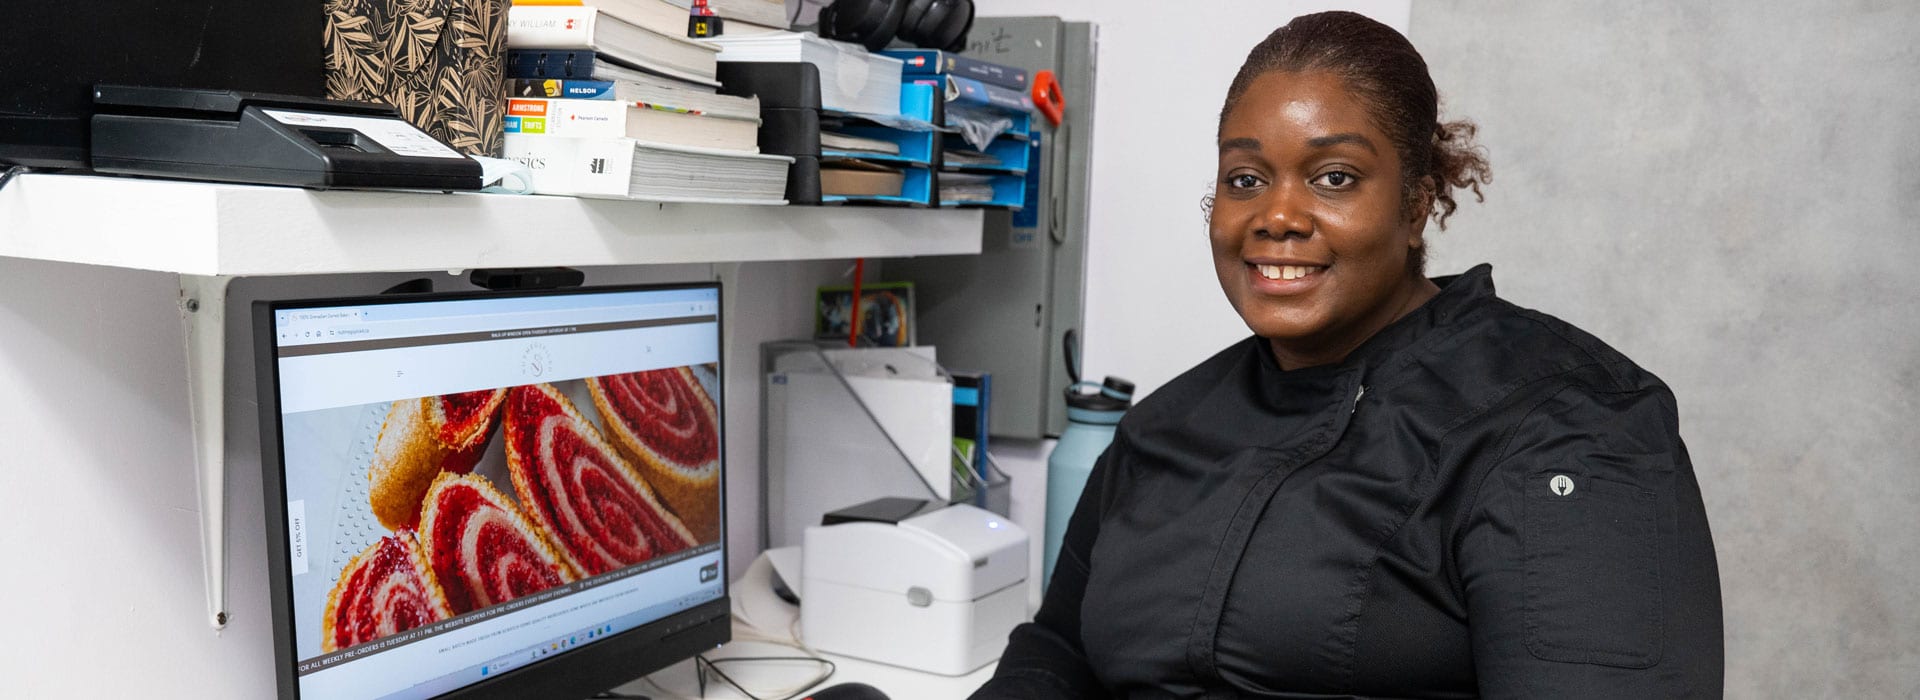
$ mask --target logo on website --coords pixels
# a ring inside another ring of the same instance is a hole
[[[523,373],[528,377],[539,378],[552,373],[552,360],[547,348],[541,343],[533,343],[523,352],[522,367]]]

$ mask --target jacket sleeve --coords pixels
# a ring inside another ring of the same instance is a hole
[[[1125,440],[1122,432],[1096,462],[1072,514],[1042,604],[1033,621],[1015,627],[993,677],[972,695],[969,700],[1045,700],[1063,698],[1099,698],[1107,695],[1090,668],[1081,639],[1081,606],[1090,568],[1090,558],[1113,477]],[[1042,533],[1035,533],[1034,544],[1041,547]]]
[[[1720,698],[1723,680],[1722,617],[1716,559],[1698,485],[1677,428],[1677,413],[1670,392],[1659,384],[1626,392],[1568,386],[1534,407],[1516,427],[1501,458],[1487,474],[1456,541],[1456,565],[1465,598],[1479,688],[1483,698]]]

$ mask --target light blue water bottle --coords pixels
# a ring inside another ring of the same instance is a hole
[[[1069,371],[1075,383],[1066,390],[1068,423],[1048,461],[1043,577],[1043,585],[1050,580],[1068,523],[1097,459],[1112,441],[1117,426],[1131,402],[1134,385],[1126,380],[1110,376],[1100,385],[1078,381],[1078,370],[1069,351]]]

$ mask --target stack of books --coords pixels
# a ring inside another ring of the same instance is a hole
[[[508,17],[506,156],[530,167],[535,193],[673,201],[784,204],[785,178],[790,158],[759,154],[760,104],[756,97],[718,94],[717,48],[685,38],[688,12],[666,0],[517,0]]]

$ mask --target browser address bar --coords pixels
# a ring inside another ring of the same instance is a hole
[[[404,319],[336,322],[319,324],[310,339],[317,342],[431,335],[453,333],[586,324],[662,317],[711,315],[717,312],[717,303],[704,302],[660,302],[647,304],[585,308],[558,314],[551,310],[507,312],[424,319]],[[308,330],[297,328],[293,332]]]

